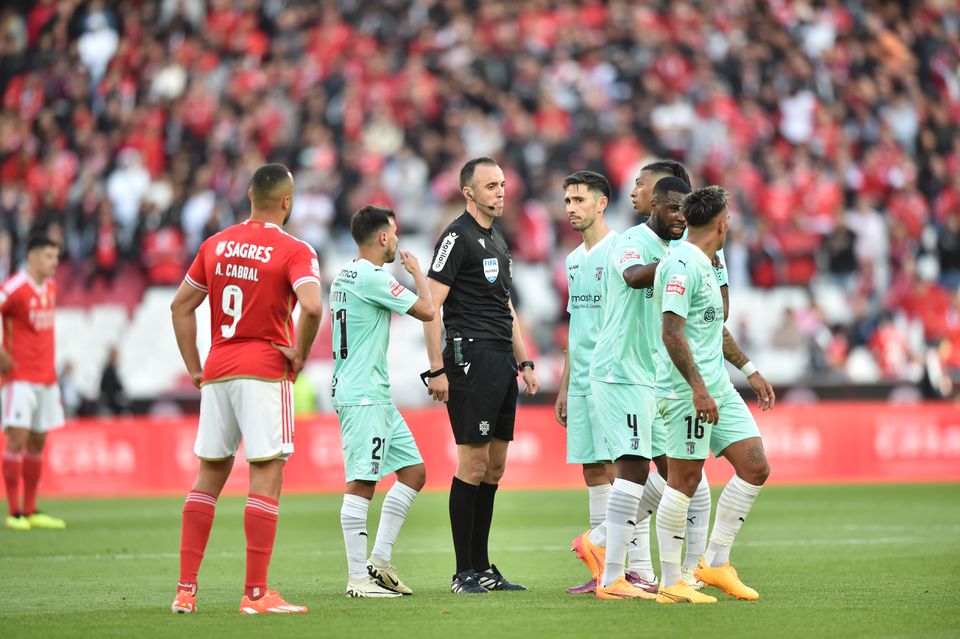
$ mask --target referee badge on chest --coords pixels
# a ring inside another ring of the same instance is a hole
[[[485,258],[483,262],[484,275],[491,284],[497,280],[499,273],[499,261],[495,258]]]

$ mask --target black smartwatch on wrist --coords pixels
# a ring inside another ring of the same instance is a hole
[[[535,363],[531,360],[524,360],[518,364],[517,370],[521,373],[525,367],[529,367],[531,370],[535,370]]]

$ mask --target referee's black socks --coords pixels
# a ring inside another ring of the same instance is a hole
[[[473,523],[472,546],[472,563],[475,571],[480,572],[487,570],[491,566],[488,554],[488,542],[494,508],[494,502],[498,484],[492,484],[481,482],[478,487],[476,501],[476,505]]]
[[[457,566],[456,570],[457,574],[478,569],[473,563],[472,540],[474,536],[476,513],[479,507],[478,493],[483,492],[475,485],[470,484],[454,477],[452,481],[449,500],[449,513]],[[491,492],[490,503],[490,511],[492,516],[492,504],[493,500]],[[486,529],[488,535],[490,523],[488,519]],[[486,540],[486,534],[483,541],[485,546]],[[494,484],[493,493],[497,489]],[[486,486],[481,483],[480,487]]]

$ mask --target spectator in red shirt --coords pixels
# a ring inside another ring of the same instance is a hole
[[[911,178],[903,189],[895,191],[886,206],[892,223],[904,226],[907,230],[910,236],[916,239],[920,237],[921,232],[928,221],[930,208],[925,196],[917,189],[916,180]]]
[[[907,339],[903,332],[890,315],[885,314],[881,318],[881,322],[867,344],[878,364],[883,378],[889,380],[898,381],[906,378],[909,371],[910,351]]]
[[[112,287],[119,268],[120,254],[118,243],[118,230],[111,204],[105,199],[100,206],[95,226],[92,230],[92,236],[89,240],[93,246],[92,256],[87,268],[86,288],[91,288],[94,282],[100,280],[105,284],[108,289]]]
[[[186,244],[183,232],[177,225],[168,222],[156,229],[147,232],[143,239],[141,251],[144,265],[147,271],[147,278],[150,285],[171,286],[179,285],[183,278],[187,256]]]

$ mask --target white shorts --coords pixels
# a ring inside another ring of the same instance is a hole
[[[294,426],[292,392],[292,383],[286,380],[275,382],[252,379],[233,379],[228,381],[210,383],[202,386],[199,425],[193,454],[201,459],[210,461],[223,460],[235,455],[242,439],[247,461],[265,461],[278,458],[287,459],[294,450]]]
[[[58,384],[45,385],[22,381],[12,381],[0,387],[0,403],[2,403],[2,426],[3,430],[13,427],[24,428],[36,433],[44,433],[63,427],[65,418]]]

